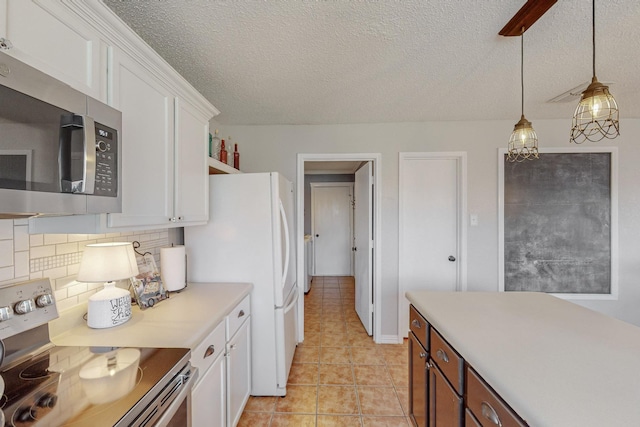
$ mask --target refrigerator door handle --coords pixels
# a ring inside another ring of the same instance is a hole
[[[282,287],[284,287],[286,282],[289,267],[290,249],[290,240],[288,223],[282,200],[279,200],[279,208],[281,217],[284,224],[285,242],[285,261],[282,276]]]
[[[285,314],[295,307],[299,296],[298,293],[297,288],[296,286],[292,292],[291,302],[284,308],[284,312]]]

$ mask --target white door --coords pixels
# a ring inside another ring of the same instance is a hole
[[[409,302],[404,296],[404,292],[416,290],[449,291],[458,290],[459,272],[458,263],[459,251],[458,247],[459,209],[459,190],[458,175],[459,159],[454,157],[439,157],[433,154],[421,156],[416,152],[416,158],[409,155],[402,156],[400,161],[399,216],[399,253],[400,317],[400,333],[407,337]]]
[[[314,274],[325,276],[346,276],[352,274],[351,262],[352,258],[352,203],[353,183],[312,183],[312,232],[314,236]]]
[[[176,220],[182,223],[200,221],[204,223],[209,220],[208,185],[208,179],[209,171],[206,152],[208,133],[208,119],[201,114],[190,104],[180,98],[176,98],[175,105],[176,122],[175,159],[175,189],[174,199]]]
[[[251,389],[251,343],[250,320],[246,320],[227,344],[227,427],[233,427],[237,425],[249,396]]]
[[[226,384],[225,380],[226,374],[226,356],[220,355],[204,374],[200,373],[202,376],[194,387],[191,393],[191,406],[192,426],[205,426],[207,425],[225,427],[226,423]]]
[[[280,395],[284,396],[286,393],[286,385],[292,364],[297,342],[297,327],[296,323],[297,315],[297,304],[299,297],[299,293],[296,286],[287,299],[287,303],[285,308],[275,308],[276,334],[276,365],[277,387],[276,395]]]
[[[151,77],[150,73],[134,59],[118,49],[114,49],[110,88],[114,108],[122,112],[122,132],[123,136],[122,153],[122,182],[128,183],[122,197],[122,213],[109,214],[109,227],[115,227],[162,225],[167,227],[174,213],[173,185],[174,181],[174,97],[170,90],[161,82]],[[125,143],[125,138],[132,143]]]
[[[373,240],[373,225],[372,194],[373,186],[371,162],[368,162],[355,173],[354,199],[354,225],[355,269],[355,309],[369,335],[373,334],[373,276]]]

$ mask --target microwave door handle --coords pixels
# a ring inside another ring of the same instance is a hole
[[[95,184],[96,162],[96,150],[95,123],[92,117],[82,115],[64,115],[61,120],[61,133],[59,151],[59,167],[61,192],[92,194],[94,193]],[[72,145],[73,134],[78,131],[82,131],[82,177],[77,177],[73,175],[73,164],[74,153]]]
[[[93,194],[95,188],[96,166],[96,147],[95,126],[95,122],[93,118],[85,115],[82,116],[84,129],[83,148],[84,152],[83,161],[83,178],[84,186],[83,193],[88,194]]]

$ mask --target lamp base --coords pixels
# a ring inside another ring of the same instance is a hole
[[[90,328],[108,328],[120,325],[128,321],[131,317],[131,297],[129,291],[116,287],[114,282],[107,282],[102,290],[93,295],[89,298],[88,307],[87,323]]]

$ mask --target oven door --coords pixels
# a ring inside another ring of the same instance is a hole
[[[191,375],[186,379],[176,397],[163,411],[162,415],[154,425],[154,427],[191,427],[191,390],[197,378],[198,374],[197,368],[191,368]]]
[[[132,424],[125,424],[129,427],[144,427],[148,426],[161,427],[191,427],[191,390],[198,377],[198,368],[193,367],[188,363],[177,376],[168,384],[163,389],[135,420]]]

